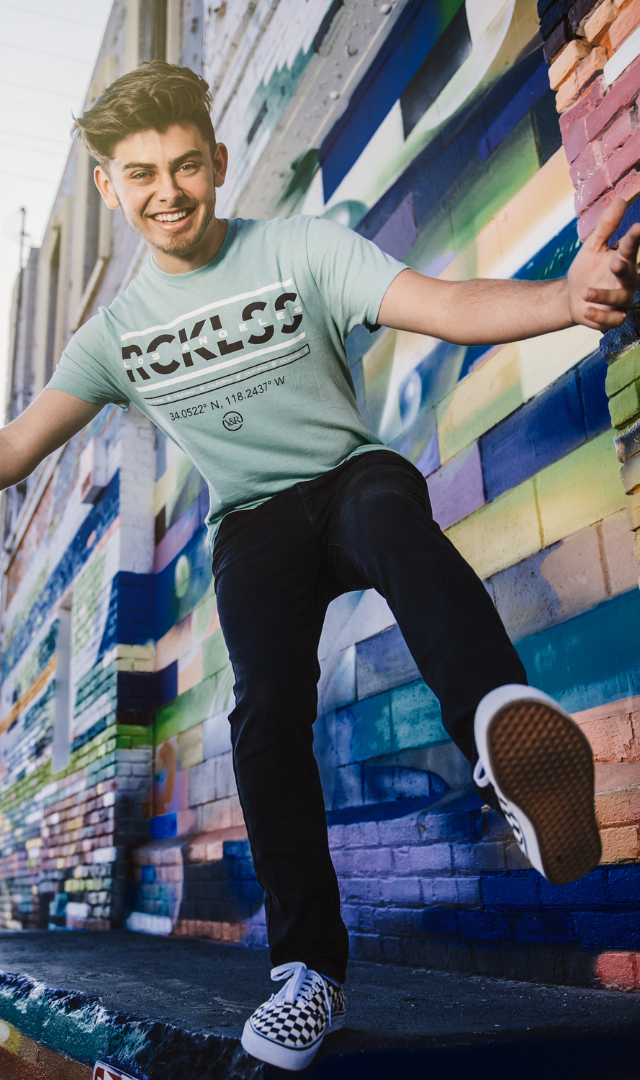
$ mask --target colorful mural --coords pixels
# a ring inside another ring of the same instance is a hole
[[[504,822],[474,795],[467,764],[442,728],[438,702],[419,675],[386,602],[375,592],[349,593],[331,604],[322,639],[316,745],[333,852],[355,957],[549,981],[636,987],[640,877],[639,819],[640,597],[632,527],[637,526],[638,377],[636,313],[620,331],[604,337],[581,326],[525,342],[465,348],[397,330],[356,328],[345,345],[363,413],[382,439],[412,460],[427,478],[436,519],[483,579],[535,684],[554,695],[575,715],[594,747],[604,864],[582,881],[563,890],[548,885],[525,862]],[[2,722],[0,732],[0,923],[5,927],[55,926],[129,929],[264,945],[264,915],[234,781],[227,716],[233,703],[233,676],[218,620],[205,531],[207,489],[188,459],[140,416],[105,411],[42,471],[4,569]],[[640,17],[636,3],[550,3],[532,0],[399,0],[394,4],[238,0],[207,12],[203,37],[203,71],[214,90],[213,121],[232,158],[228,185],[219,192],[221,214],[251,216],[319,214],[349,226],[419,271],[452,280],[486,276],[541,280],[563,275],[620,173],[600,175],[605,143],[633,196],[632,149],[638,79],[632,53]],[[93,439],[105,440],[109,473],[93,504],[82,502],[81,454]],[[137,265],[128,249],[119,288]],[[622,486],[613,440],[612,417],[624,470]],[[64,679],[70,688],[65,744]],[[112,274],[96,297],[104,304]]]

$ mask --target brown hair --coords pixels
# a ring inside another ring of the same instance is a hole
[[[165,131],[170,125],[188,122],[195,124],[213,152],[217,143],[210,115],[212,101],[208,83],[189,68],[171,64],[161,60],[153,60],[122,76],[112,83],[82,116],[74,119],[72,134],[77,133],[91,155],[104,167],[112,158],[117,144],[129,135],[146,130]]]

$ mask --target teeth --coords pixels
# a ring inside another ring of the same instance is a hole
[[[171,214],[158,214],[154,216],[157,221],[168,222],[174,222],[182,219],[187,216],[188,211],[185,210]]]

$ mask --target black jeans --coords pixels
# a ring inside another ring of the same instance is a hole
[[[343,592],[374,587],[387,601],[421,673],[441,702],[445,728],[472,764],[478,759],[473,736],[474,711],[482,696],[501,684],[526,681],[524,669],[481,581],[433,521],[426,482],[415,467],[395,453],[378,449],[353,458],[318,478],[283,491],[256,509],[230,513],[223,521],[214,547],[213,564],[220,621],[234,670],[236,706],[230,716],[236,780],[258,879],[264,890],[271,959],[274,965],[298,960],[340,982],[345,979],[349,936],[340,916],[338,884],[329,853],[324,802],[312,744],[317,705],[318,644],[328,603]]]

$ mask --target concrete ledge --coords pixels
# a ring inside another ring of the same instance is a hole
[[[99,933],[25,932],[0,934],[0,1030],[6,1045],[0,1048],[0,1073],[14,1076],[5,1062],[20,1052],[18,1032],[25,1036],[24,1068],[14,1074],[26,1080],[60,1080],[71,1075],[69,1057],[81,1080],[99,1059],[140,1080],[265,1080],[286,1074],[262,1066],[243,1052],[238,1041],[245,1018],[270,992],[268,955],[262,951],[189,940],[161,939],[123,932]],[[304,1074],[318,1080],[370,1080],[447,1075],[448,1080],[475,1077],[538,1079],[544,1070],[548,1080],[581,1078],[615,1080],[636,1075],[640,1040],[640,999],[634,995],[588,989],[535,986],[521,982],[358,962],[351,965],[348,986],[348,1028],[328,1038],[315,1064]],[[28,1039],[64,1056],[58,1072],[52,1053],[45,1068],[26,1064],[34,1058]]]

